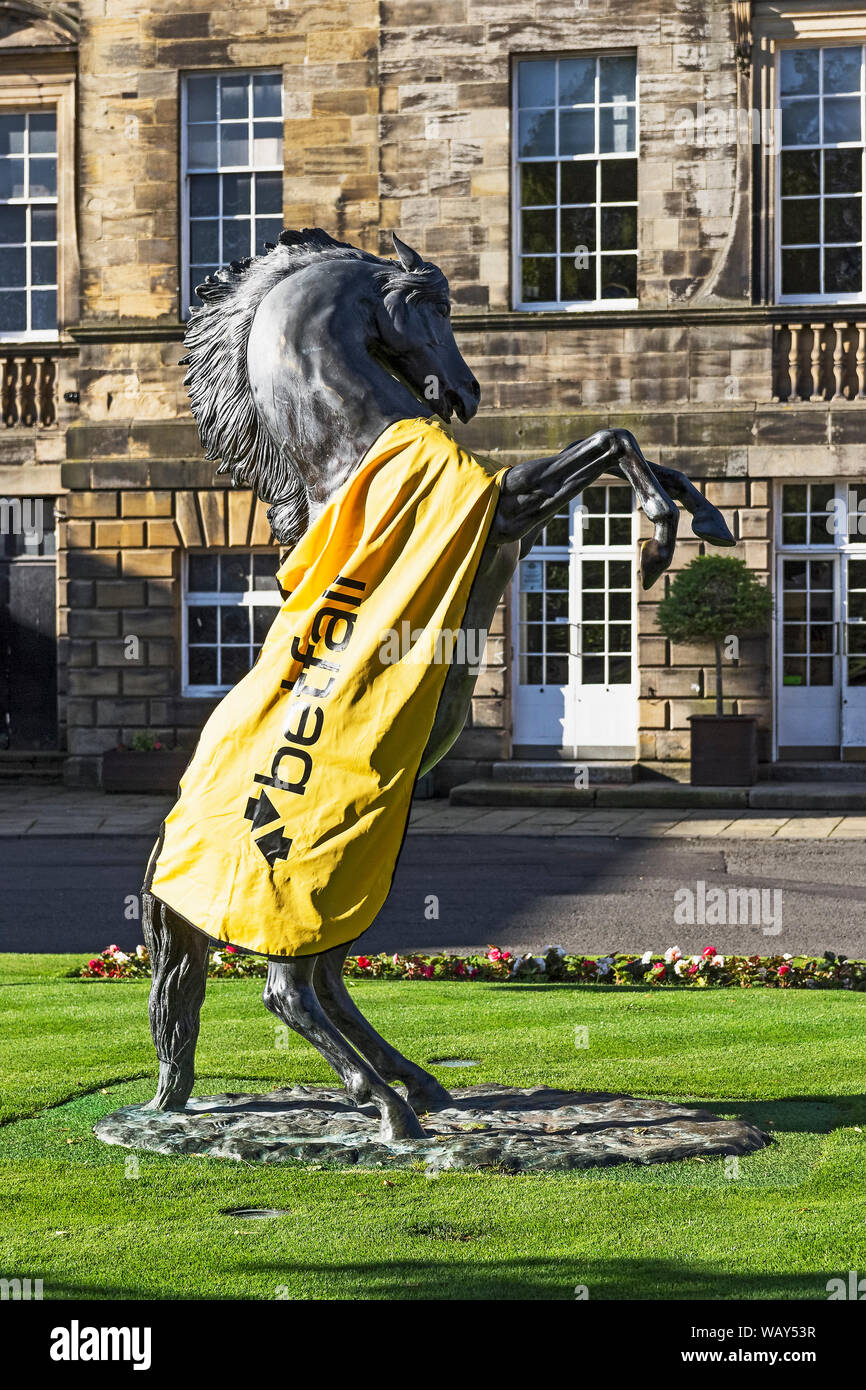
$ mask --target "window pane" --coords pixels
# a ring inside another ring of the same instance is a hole
[[[816,99],[783,104],[782,119],[782,137],[784,145],[813,145],[819,142],[819,104]]]
[[[14,292],[5,290],[0,293],[0,332],[9,333],[26,331],[27,321],[26,298],[24,291]]]
[[[190,685],[217,685],[217,653],[215,647],[198,647],[190,646],[188,653],[188,672]]]
[[[529,111],[519,113],[519,153],[521,157],[531,157],[550,156],[555,153],[555,140],[554,111],[543,112]]]
[[[601,202],[625,202],[637,200],[637,160],[605,160],[601,162]]]
[[[282,76],[278,73],[271,74],[256,74],[253,79],[253,117],[280,117],[282,113]]]
[[[269,164],[276,165],[281,162],[282,148],[282,123],[255,121],[253,129],[253,163],[260,167]]]
[[[27,256],[25,246],[5,249],[0,260],[0,284],[5,288],[26,287],[26,268]]]
[[[602,103],[612,101],[617,102],[635,100],[636,61],[633,57],[608,56],[599,58],[599,99]]]
[[[861,85],[862,52],[859,46],[836,48],[824,48],[823,53],[823,81],[825,93],[850,93],[859,92]]]
[[[255,185],[256,203],[257,214],[282,214],[282,176],[278,174],[256,175]]]
[[[31,113],[29,121],[29,146],[31,154],[56,154],[56,112],[45,112]]]
[[[24,114],[15,113],[6,115],[0,115],[0,155],[18,155],[23,154],[25,146],[25,136],[26,118]]]
[[[56,207],[33,207],[31,211],[31,232],[32,240],[38,242],[52,242],[57,240],[56,213]],[[23,208],[21,212],[23,217]]]
[[[561,247],[563,251],[576,252],[578,247],[583,247],[590,251],[596,250],[596,207],[586,208],[566,208],[560,213],[561,229]]]
[[[220,557],[220,591],[225,592],[244,592],[249,588],[250,570],[250,556],[248,552],[240,552],[236,554],[225,554]]]
[[[563,301],[592,302],[597,298],[597,277],[596,257],[591,255],[585,258],[581,257],[563,258],[561,262],[561,293]]]
[[[523,299],[527,301],[549,302],[556,300],[556,260],[552,258],[525,258],[521,260]]]
[[[860,101],[858,97],[825,98],[824,105],[823,138],[825,143],[850,143],[861,140],[861,122]]]
[[[190,223],[190,255],[192,262],[199,264],[216,263],[219,258],[219,222],[213,219],[203,221],[195,220]]]
[[[861,198],[828,198],[825,204],[825,225],[824,238],[826,242],[852,242],[860,240],[862,233],[862,213]]]
[[[57,317],[56,290],[48,291],[34,291],[31,296],[31,325],[34,330],[51,331],[57,330]]]
[[[260,643],[264,640],[279,610],[277,607],[258,604],[252,609],[253,629],[254,642]]]
[[[0,244],[23,243],[26,238],[26,209],[22,206],[0,206]]]
[[[635,150],[635,106],[620,105],[601,109],[599,115],[599,148],[602,153],[625,153]]]
[[[559,151],[562,156],[594,153],[595,149],[595,114],[593,109],[578,109],[576,110],[562,110],[559,114]]]
[[[836,293],[859,293],[862,286],[862,249],[858,247],[830,247],[824,251],[824,292],[829,294]]]
[[[248,165],[249,159],[249,129],[247,123],[232,122],[220,124],[220,141],[221,161],[223,165],[230,166]]]
[[[261,255],[265,253],[266,243],[277,244],[282,227],[282,218],[257,218],[255,224],[255,243],[254,250],[256,255]]]
[[[581,204],[596,203],[596,179],[597,163],[593,161],[580,161],[561,164],[561,203],[566,204]]]
[[[31,158],[30,163],[29,197],[55,197],[57,190],[56,167],[56,158],[52,157]]]
[[[14,158],[0,160],[0,199],[19,198],[25,196],[25,167],[23,159]]]
[[[188,118],[190,122],[212,122],[216,120],[216,100],[217,78],[210,76],[196,76],[188,79],[187,87],[188,99]]]
[[[824,169],[825,193],[834,194],[859,192],[862,188],[862,150],[856,149],[827,150],[824,154]]]
[[[601,298],[637,298],[637,257],[633,255],[617,255],[601,257]]]
[[[783,196],[820,194],[820,153],[816,151],[784,151],[781,157],[781,192]]]
[[[555,99],[555,64],[551,61],[523,61],[519,63],[518,80],[519,106],[523,107],[532,106],[553,106]]]
[[[219,180],[216,174],[193,175],[189,180],[190,196],[190,211],[192,216],[217,216],[219,212]]]
[[[213,168],[217,162],[216,126],[211,124],[189,127],[189,162],[192,167],[205,167]]]
[[[217,610],[215,606],[209,605],[189,605],[188,610],[188,631],[190,643],[215,643],[217,639]]]
[[[250,639],[250,610],[245,606],[237,607],[220,607],[220,633],[221,641],[227,643],[247,643]]]
[[[520,166],[521,201],[524,206],[533,205],[556,204],[556,163],[527,163]]]
[[[249,219],[245,218],[234,221],[223,221],[223,252],[222,259],[226,262],[240,260],[252,254],[251,241],[251,225]]]
[[[223,216],[227,217],[245,213],[249,213],[251,204],[251,174],[227,174],[222,176]]]
[[[221,120],[230,120],[240,118],[246,120],[249,114],[249,94],[250,86],[248,77],[244,75],[230,74],[220,78],[220,114]]]
[[[591,57],[561,60],[559,66],[559,104],[563,106],[593,103],[595,98],[595,59]]]
[[[819,74],[818,51],[814,49],[783,50],[781,56],[781,94],[785,96],[817,93],[819,89]]]
[[[34,247],[31,252],[31,278],[34,285],[56,285],[56,249],[53,245],[49,247]]]
[[[785,199],[782,203],[782,221],[781,226],[782,244],[787,245],[792,244],[815,243],[820,242],[820,215],[821,205],[819,199],[805,199],[789,200]]]
[[[188,587],[190,592],[215,592],[217,588],[217,570],[218,562],[216,556],[205,554],[190,554],[188,562]]]
[[[522,215],[522,248],[524,252],[554,252],[556,248],[556,214],[554,209],[538,211],[525,211]]]
[[[632,249],[637,247],[637,210],[633,208],[620,208],[603,208],[601,215],[601,241],[602,249]]]
[[[808,250],[782,250],[782,294],[817,294],[821,292],[820,277],[820,251],[816,248]]]

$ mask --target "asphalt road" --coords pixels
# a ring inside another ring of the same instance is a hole
[[[866,958],[866,846],[858,840],[728,840],[502,837],[414,834],[407,837],[390,899],[363,941],[364,951],[475,950],[492,943],[515,950],[559,944],[572,951],[663,950],[673,944],[690,953],[712,944],[720,953],[821,953],[826,949]],[[152,840],[143,837],[45,838],[0,839],[0,951],[91,952],[112,943],[129,950],[141,940],[137,895]]]

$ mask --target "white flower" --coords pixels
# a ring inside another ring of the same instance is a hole
[[[794,957],[789,953],[785,953],[782,958],[786,961],[790,961]]]
[[[725,962],[724,957],[720,955],[715,955],[710,963],[714,966],[724,967]]]
[[[222,953],[218,952],[214,952],[212,959],[213,963],[217,965],[221,963],[223,958]]]
[[[678,959],[674,964],[674,972],[677,976],[681,976],[688,963],[682,959]]]
[[[664,960],[667,964],[671,964],[680,959],[681,955],[680,949],[677,947],[670,947],[664,954]]]
[[[125,963],[130,959],[129,955],[121,951],[117,950],[114,954],[114,961],[121,963]]]
[[[645,965],[649,965],[652,961],[652,956],[653,954],[651,950],[648,950],[642,955],[641,960],[641,964]]]
[[[146,949],[143,944],[139,944],[136,948],[136,955],[139,960],[143,960],[146,955]]]
[[[613,956],[607,956],[598,959],[597,964],[597,974],[604,976],[610,973],[614,958]]]
[[[696,965],[700,965],[703,961],[703,957],[699,955],[693,955],[691,958],[691,963]]]
[[[552,945],[545,948],[543,954],[545,957],[551,953],[556,953],[561,958],[566,955],[566,951],[562,946],[556,945]]]

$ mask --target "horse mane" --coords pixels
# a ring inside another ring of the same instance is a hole
[[[275,441],[256,410],[247,374],[247,345],[255,314],[265,295],[283,279],[314,263],[330,260],[356,259],[382,267],[375,279],[389,311],[399,310],[399,301],[408,303],[423,299],[448,299],[447,281],[437,266],[423,261],[414,271],[335,239],[321,228],[282,231],[277,244],[266,243],[265,255],[229,263],[194,289],[202,305],[193,307],[185,333],[186,356],[180,362],[189,368],[184,381],[207,459],[222,459],[217,473],[230,473],[235,487],[251,487],[269,506],[268,517],[275,538],[292,546],[305,530],[308,518],[308,492],[291,450],[291,440]]]

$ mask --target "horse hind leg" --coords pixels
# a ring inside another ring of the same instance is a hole
[[[357,1102],[371,1101],[378,1109],[381,1121],[380,1136],[384,1141],[425,1137],[414,1112],[406,1101],[391,1088],[365,1059],[356,1052],[325,1012],[312,984],[317,957],[297,957],[286,961],[270,961],[264,996],[266,1007],[314,1047],[325,1058],[341,1080],[349,1096]]]
[[[350,944],[331,949],[318,957],[314,982],[316,994],[325,1012],[331,1020],[386,1081],[405,1083],[409,1104],[416,1113],[422,1115],[454,1104],[451,1095],[431,1074],[405,1057],[382,1037],[358,1009],[345,984],[342,969]]]
[[[183,1110],[193,1089],[195,1073],[195,1052],[199,1029],[200,1010],[205,995],[209,942],[204,935],[186,923],[148,891],[143,894],[143,930],[151,961],[152,979],[149,1001],[150,1026],[159,1062],[159,1079],[156,1094],[146,1107],[162,1111]]]

